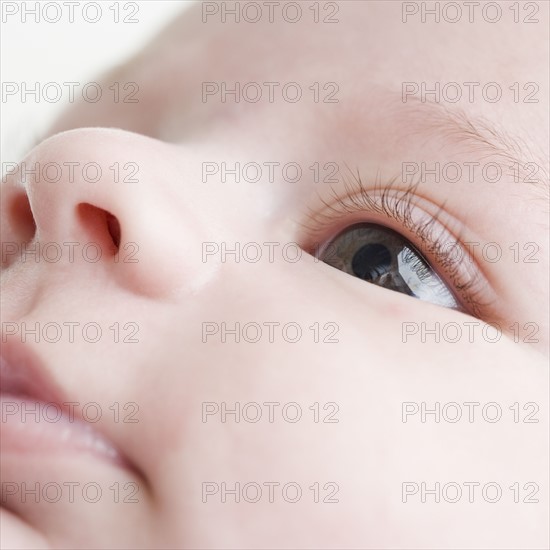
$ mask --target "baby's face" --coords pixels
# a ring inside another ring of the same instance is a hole
[[[515,12],[502,2],[499,22],[487,23],[478,7],[470,24],[466,7],[456,24],[415,13],[410,2],[346,2],[304,3],[298,23],[274,7],[273,24],[266,6],[259,23],[237,22],[216,3],[194,6],[130,64],[107,76],[101,86],[137,82],[137,103],[83,103],[65,114],[49,136],[24,159],[28,171],[39,163],[39,178],[12,167],[3,187],[3,273],[2,528],[7,547],[182,548],[542,548],[548,546],[548,225],[545,153],[548,149],[548,4],[537,2],[539,24],[514,23]],[[76,419],[52,422],[56,410],[39,403],[40,423],[24,413],[37,398],[58,403]],[[13,379],[31,371],[42,389]],[[93,430],[89,436],[76,418],[83,418]],[[30,394],[27,401],[4,392]]]

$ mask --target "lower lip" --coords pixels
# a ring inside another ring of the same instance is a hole
[[[45,402],[7,393],[0,393],[1,427],[0,439],[2,454],[14,453],[16,454],[70,452],[82,453],[106,460],[117,465],[124,465],[124,461],[118,452],[108,441],[95,431],[92,425],[78,418],[68,410],[63,409],[59,404]]]

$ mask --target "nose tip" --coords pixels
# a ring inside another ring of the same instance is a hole
[[[69,238],[80,237],[91,230],[86,225],[96,225],[101,220],[107,220],[112,227],[113,210],[122,211],[123,198],[116,185],[119,179],[119,162],[112,162],[115,156],[123,162],[128,156],[123,137],[124,132],[96,129],[85,129],[65,132],[48,139],[32,151],[18,167],[12,182],[25,190],[35,222],[38,236]],[[92,208],[110,213],[109,217],[92,212]]]
[[[161,268],[171,256],[166,253],[167,239],[177,218],[177,205],[171,204],[163,190],[169,160],[166,155],[167,145],[152,139],[120,130],[94,128],[74,130],[55,135],[36,147],[9,177],[3,186],[2,227],[3,237],[8,239],[12,248],[29,243],[54,243],[63,250],[93,244],[101,258],[97,265],[109,265],[111,273],[119,283],[143,294],[162,294],[164,288],[172,283],[165,277],[173,271]],[[6,261],[6,266],[13,260],[13,254]]]

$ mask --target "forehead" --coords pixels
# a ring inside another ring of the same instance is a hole
[[[337,2],[238,2],[203,2],[184,14],[183,25],[178,24],[162,39],[173,46],[174,42],[180,43],[167,58],[168,63],[177,62],[188,85],[179,97],[182,102],[205,103],[203,111],[230,116],[235,88],[241,95],[239,111],[245,113],[249,106],[256,114],[286,92],[293,98],[296,90],[284,86],[296,82],[301,88],[301,93],[320,102],[335,96],[357,111],[371,109],[385,99],[385,94],[416,96],[422,100],[463,108],[473,115],[480,114],[526,135],[531,139],[547,142],[547,128],[539,122],[548,113],[548,39],[548,3],[529,3],[536,7],[534,14],[519,6],[514,10],[509,2],[491,2],[492,10],[473,3],[366,1],[341,1]],[[197,87],[203,91],[205,81],[212,84],[210,96],[197,98]],[[314,108],[313,102],[301,99],[297,106]],[[461,11],[453,13],[451,3]]]
[[[518,5],[516,12],[509,2],[491,2],[492,10],[465,3],[373,1],[279,2],[201,3],[184,15],[182,24],[164,36],[173,52],[166,59],[178,67],[183,78],[175,97],[179,115],[172,122],[176,132],[206,134],[213,128],[229,137],[222,145],[228,160],[239,159],[239,149],[246,148],[248,157],[268,153],[278,159],[288,156],[289,143],[294,154],[307,150],[313,158],[328,160],[342,158],[372,166],[375,173],[380,165],[391,164],[387,175],[400,172],[403,161],[423,159],[430,162],[450,160],[465,162],[496,154],[502,162],[522,167],[532,161],[542,168],[537,175],[547,174],[543,151],[548,151],[548,127],[540,122],[548,119],[548,3],[536,3],[536,14]],[[450,4],[461,7],[461,13],[451,11]],[[284,6],[301,5],[300,11]],[[291,100],[300,94],[301,98],[295,103]],[[533,51],[546,52],[534,57]]]
[[[340,64],[349,71],[351,62],[359,69],[377,69],[377,77],[394,78],[396,70],[407,74],[406,67],[420,76],[430,75],[441,78],[458,70],[467,70],[473,74],[490,65],[491,74],[507,76],[521,66],[524,70],[545,65],[544,58],[530,55],[538,45],[544,53],[548,38],[548,3],[536,3],[536,14],[525,24],[526,15],[513,10],[507,2],[490,2],[500,10],[499,20],[491,20],[489,10],[464,6],[451,2],[343,1],[336,2],[282,2],[275,7],[269,2],[238,2],[239,7],[233,11],[227,6],[234,3],[222,2],[215,8],[207,7],[214,2],[205,2],[184,15],[195,23],[188,27],[190,34],[181,35],[184,40],[192,34],[194,40],[210,43],[210,47],[228,47],[214,60],[216,66],[228,64],[245,72],[252,60],[265,60],[264,69],[268,71],[286,69],[291,73],[298,65],[302,70],[304,62],[318,60],[310,68],[315,71],[334,69]],[[462,15],[455,23],[450,20],[448,3],[459,7]],[[296,4],[300,11],[288,9],[290,4]],[[285,62],[276,62],[282,56]],[[220,53],[209,49],[207,53]],[[251,5],[259,6],[250,10]]]

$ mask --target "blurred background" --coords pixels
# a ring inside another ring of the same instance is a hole
[[[150,0],[131,2],[124,0],[105,0],[98,2],[66,2],[74,5],[71,22],[70,6],[64,5],[63,0],[46,2],[26,1],[10,2],[2,0],[0,4],[1,16],[0,41],[0,77],[2,88],[2,100],[0,104],[0,162],[18,162],[69,102],[69,86],[63,86],[64,82],[78,82],[83,84],[74,87],[75,99],[81,95],[84,83],[93,82],[98,74],[132,56],[169,21],[193,4],[196,0]],[[63,92],[60,98],[56,99],[56,86],[47,87],[47,83],[59,83]],[[31,91],[34,87],[39,91],[38,99]]]

